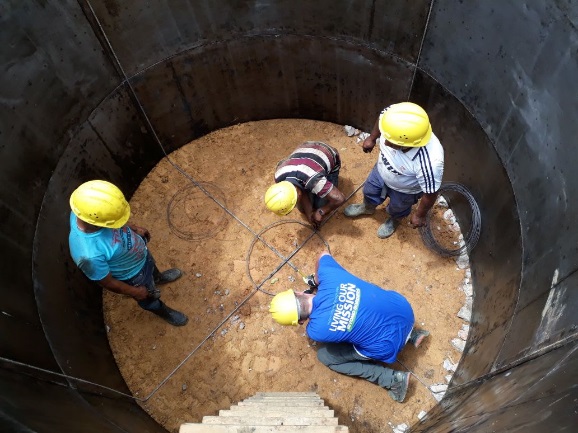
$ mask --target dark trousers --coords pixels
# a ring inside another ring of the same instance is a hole
[[[157,267],[154,259],[151,253],[147,249],[147,257],[142,269],[136,275],[129,279],[123,281],[127,284],[134,286],[145,286],[150,293],[152,293],[156,290],[155,279],[159,277],[160,273]],[[137,302],[140,307],[148,311],[158,311],[163,307],[160,299],[147,298],[147,299]]]
[[[345,375],[363,378],[384,388],[390,388],[393,383],[393,378],[395,371],[357,353],[352,344],[344,343],[328,343],[323,345],[318,349],[317,356],[319,361],[334,371]]]

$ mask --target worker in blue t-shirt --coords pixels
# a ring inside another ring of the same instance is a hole
[[[109,291],[133,297],[140,307],[155,314],[174,326],[184,326],[188,320],[186,315],[169,307],[160,300],[160,292],[156,286],[174,281],[182,275],[181,271],[175,268],[160,272],[156,266],[154,259],[147,247],[147,243],[150,239],[150,232],[146,229],[127,222],[130,216],[130,207],[122,192],[114,184],[101,180],[93,180],[82,184],[71,194],[70,201],[71,206],[69,243],[70,253],[74,261],[87,277]]]
[[[347,271],[328,253],[324,252],[319,257],[316,271],[317,293],[297,292],[290,290],[277,294],[271,302],[270,311],[277,322],[283,325],[296,325],[308,320],[307,331],[309,338],[318,342],[327,343],[318,349],[318,359],[332,370],[351,376],[361,377],[388,390],[389,395],[397,402],[403,402],[409,383],[410,373],[393,370],[379,363],[394,363],[399,352],[408,342],[418,347],[429,332],[422,330],[413,330],[414,315],[410,304],[400,293],[380,288],[353,275]]]

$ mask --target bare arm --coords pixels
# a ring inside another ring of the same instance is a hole
[[[411,217],[411,223],[415,229],[415,227],[419,227],[425,225],[427,213],[434,205],[438,195],[437,191],[436,193],[426,193],[422,196],[420,200],[417,208]]]
[[[313,218],[316,224],[320,224],[332,211],[342,205],[345,201],[345,197],[343,193],[334,186],[331,190],[326,197],[328,203],[314,211]]]
[[[371,152],[375,146],[377,138],[380,136],[379,123],[379,117],[378,117],[370,134],[364,141],[362,145],[363,150],[366,154]]]
[[[144,300],[148,297],[148,293],[147,289],[143,286],[132,286],[114,278],[113,278],[110,273],[105,277],[97,282],[105,289],[111,291],[115,293],[121,294],[132,297],[138,301]]]

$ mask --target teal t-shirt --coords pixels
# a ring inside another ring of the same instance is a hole
[[[414,316],[412,308],[408,301],[399,293],[381,288],[354,276],[339,265],[331,255],[321,256],[318,271],[318,291],[313,300],[312,311],[307,324],[307,334],[314,341],[329,343],[351,343],[357,352],[366,357],[388,363],[394,363],[398,353],[405,344],[408,336],[414,324]]]
[[[75,214],[71,212],[70,219],[69,247],[72,258],[77,265],[89,279],[97,281],[103,279],[110,273],[114,279],[126,280],[136,275],[143,267],[148,253],[145,241],[126,225],[118,229],[102,228],[94,233],[84,233],[78,228]]]

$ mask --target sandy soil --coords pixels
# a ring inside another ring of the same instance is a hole
[[[104,292],[105,317],[110,344],[125,380],[135,396],[146,401],[140,405],[172,433],[184,422],[199,422],[204,415],[212,415],[260,391],[316,391],[334,411],[341,424],[349,426],[351,433],[385,431],[401,423],[414,424],[420,411],[428,411],[437,403],[427,386],[446,382],[443,361],[448,358],[457,363],[461,355],[451,344],[465,322],[456,316],[466,297],[459,289],[466,275],[453,259],[440,257],[425,247],[417,231],[404,222],[389,240],[377,239],[376,230],[385,219],[385,211],[353,220],[344,217],[340,208],[316,234],[296,210],[283,219],[267,211],[261,198],[272,181],[275,164],[304,140],[321,140],[338,148],[343,160],[339,188],[348,196],[357,191],[347,203],[360,202],[362,195],[359,188],[375,162],[378,153],[364,154],[355,138],[346,136],[342,125],[306,120],[287,119],[246,123],[216,131],[185,146],[161,161],[141,184],[131,201],[133,222],[148,228],[152,235],[150,248],[160,268],[179,267],[185,272],[183,278],[162,288],[162,300],[189,315],[190,322],[179,329],[140,309],[132,299]],[[392,368],[414,372],[405,403],[392,402],[386,391],[371,383],[334,373],[316,360],[316,344],[305,336],[305,327],[280,327],[267,313],[271,295],[288,288],[305,289],[300,273],[280,259],[296,252],[289,261],[304,274],[313,274],[317,253],[326,246],[345,268],[374,284],[403,293],[413,305],[417,325],[433,333],[419,349],[406,346]],[[446,224],[438,215],[436,226]],[[449,229],[447,237],[455,237]]]

